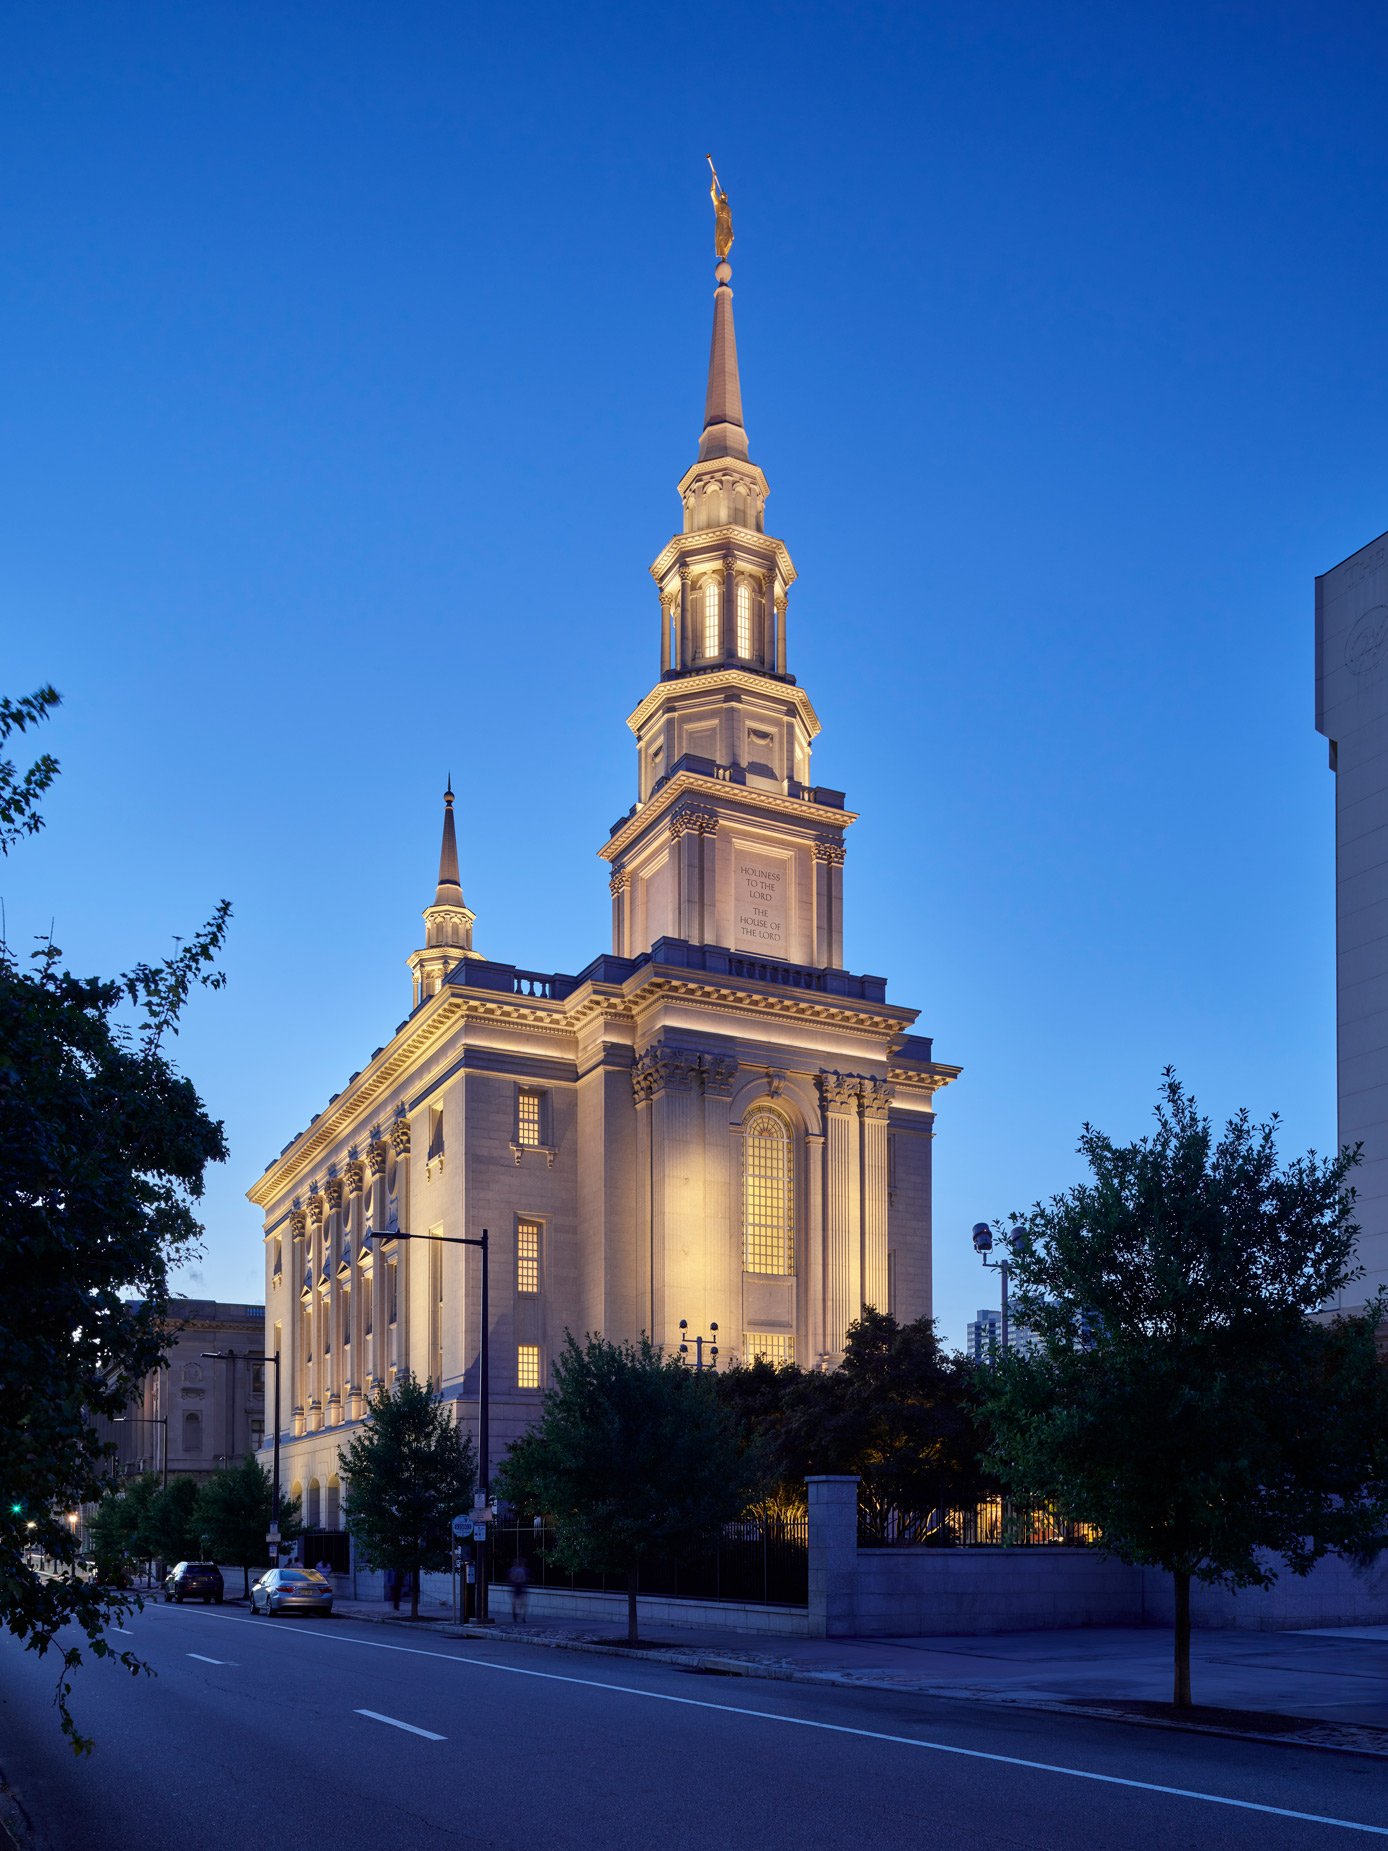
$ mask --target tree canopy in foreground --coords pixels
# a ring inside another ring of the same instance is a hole
[[[555,1560],[567,1568],[623,1573],[627,1577],[629,1643],[638,1641],[637,1598],[641,1560],[650,1554],[683,1556],[715,1536],[723,1524],[743,1514],[757,1487],[732,1414],[721,1404],[711,1373],[694,1371],[676,1357],[666,1356],[644,1335],[635,1343],[615,1343],[590,1334],[581,1345],[569,1332],[543,1399],[540,1420],[511,1447],[497,1478],[498,1494],[526,1512],[550,1516],[556,1529]]]
[[[369,1402],[363,1426],[340,1455],[346,1522],[364,1559],[373,1567],[390,1569],[410,1577],[411,1613],[417,1618],[420,1573],[447,1569],[451,1560],[453,1516],[470,1512],[476,1474],[471,1438],[461,1431],[431,1385],[403,1371],[392,1387],[381,1387]]]
[[[132,1652],[116,1653],[105,1631],[131,1598],[77,1575],[78,1538],[68,1515],[101,1495],[102,1447],[91,1417],[120,1413],[166,1349],[171,1267],[194,1254],[201,1231],[195,1213],[207,1164],[225,1159],[224,1133],[165,1052],[194,987],[223,982],[214,965],[230,916],[224,902],[203,929],[161,963],[141,964],[113,979],[74,976],[50,941],[25,960],[0,942],[0,1403],[0,1624],[39,1654],[58,1653],[57,1705],[63,1729],[78,1749],[86,1747],[68,1708],[72,1676],[85,1651],[141,1669]],[[36,802],[58,769],[47,755],[21,776],[9,760],[0,761],[0,853],[42,825]],[[0,700],[0,742],[46,717],[59,698],[46,688],[18,703]],[[59,1565],[51,1579],[37,1570],[39,1552]]]
[[[1106,1547],[1126,1562],[1157,1566],[1173,1575],[1175,1620],[1174,1702],[1190,1704],[1190,1590],[1192,1579],[1233,1588],[1270,1585],[1280,1564],[1301,1575],[1329,1551],[1366,1556],[1382,1546],[1388,1515],[1388,1377],[1374,1347],[1380,1311],[1327,1324],[1311,1317],[1357,1277],[1349,1174],[1358,1154],[1277,1160],[1276,1120],[1257,1126],[1241,1111],[1217,1137],[1168,1068],[1150,1136],[1122,1146],[1086,1124],[1079,1142],[1091,1179],[1018,1217],[1005,1237],[1013,1268],[1014,1316],[1039,1339],[1035,1355],[1003,1357],[989,1375],[994,1464],[1015,1491],[1056,1501],[1070,1516],[1099,1525]]]

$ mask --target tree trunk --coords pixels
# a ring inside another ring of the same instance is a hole
[[[411,1620],[418,1620],[419,1604],[420,1578],[418,1564],[410,1571]]]
[[[1191,1705],[1190,1645],[1191,1641],[1190,1596],[1191,1577],[1188,1570],[1173,1571],[1175,1625],[1174,1636],[1174,1674],[1173,1703],[1175,1707],[1187,1708]]]
[[[627,1593],[628,1622],[627,1643],[634,1646],[638,1643],[638,1628],[637,1597],[639,1581],[639,1565],[634,1562],[629,1566]]]

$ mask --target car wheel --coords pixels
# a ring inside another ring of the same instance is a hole
[[[219,1594],[214,1597],[215,1604],[223,1604],[223,1595]]]

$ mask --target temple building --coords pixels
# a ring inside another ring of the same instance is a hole
[[[453,793],[445,793],[438,881],[410,967],[413,1007],[397,1032],[284,1149],[249,1192],[264,1214],[267,1350],[282,1357],[286,1485],[302,1491],[307,1519],[330,1524],[338,1505],[337,1454],[375,1387],[407,1368],[437,1384],[475,1431],[480,1329],[480,1254],[418,1236],[488,1237],[492,1458],[531,1420],[566,1330],[677,1345],[683,1332],[718,1342],[720,1367],[739,1357],[833,1365],[850,1322],[869,1304],[908,1319],[931,1312],[931,1193],[934,1096],[959,1070],[936,1060],[911,1008],[887,1000],[886,980],[845,968],[845,837],[855,818],[840,791],[815,783],[810,761],[820,722],[792,670],[788,603],[797,576],[785,544],[766,531],[767,478],[750,456],[743,416],[726,245],[721,222],[707,396],[696,460],[679,481],[680,527],[655,558],[657,681],[627,720],[637,743],[637,797],[598,850],[611,875],[612,947],[574,975],[522,970],[478,950],[460,876]]]

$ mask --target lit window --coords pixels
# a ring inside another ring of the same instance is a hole
[[[518,1093],[517,1112],[517,1143],[523,1146],[538,1147],[541,1143],[541,1092],[522,1088]]]
[[[538,1345],[523,1345],[518,1346],[517,1355],[517,1388],[522,1389],[538,1389],[540,1385],[540,1349]]]
[[[252,1450],[258,1451],[262,1446],[264,1439],[264,1430],[265,1424],[263,1418],[253,1418],[250,1422],[250,1438]]]
[[[709,658],[720,654],[720,640],[719,617],[720,610],[718,585],[716,579],[710,578],[705,581],[703,596],[704,610],[704,655]]]
[[[386,1299],[387,1323],[392,1325],[396,1324],[398,1312],[398,1268],[396,1262],[390,1262],[386,1270]]]
[[[795,1363],[795,1339],[793,1334],[785,1333],[745,1332],[743,1340],[743,1361],[748,1364],[761,1359],[776,1366]]]
[[[517,1292],[524,1295],[536,1295],[539,1291],[540,1224],[532,1220],[522,1220],[517,1223],[516,1284]]]
[[[765,1275],[791,1275],[794,1271],[793,1153],[790,1128],[778,1113],[760,1109],[749,1116],[744,1126],[744,1187],[743,1198],[744,1270]]]
[[[749,659],[752,654],[751,594],[749,586],[744,583],[738,585],[736,596],[737,651],[740,658]]]

